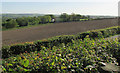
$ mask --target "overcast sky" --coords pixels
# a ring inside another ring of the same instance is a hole
[[[120,0],[69,0],[69,3],[68,0],[63,1],[65,0],[28,0],[30,1],[26,0],[25,1],[23,0],[5,0],[3,1],[2,2],[2,13],[33,13],[48,14],[48,13],[51,14],[57,14],[66,13],[70,14],[71,13],[75,13],[85,15],[106,15],[117,16],[118,14],[118,1]]]

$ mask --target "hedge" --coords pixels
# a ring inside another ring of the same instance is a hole
[[[111,71],[115,71],[118,73],[119,70],[116,68],[119,68],[120,60],[119,61],[120,53],[120,43],[118,38],[107,40],[103,38],[101,39],[97,39],[95,40],[88,37],[81,41],[81,39],[76,40],[74,41],[73,39],[72,43],[68,43],[67,45],[63,44],[60,45],[62,46],[55,46],[52,48],[45,47],[43,46],[41,50],[42,51],[37,51],[28,53],[26,52],[19,55],[13,56],[6,59],[2,60],[2,65],[3,73],[11,72],[16,73],[16,72],[21,73],[21,72],[26,73],[40,73],[38,72],[43,73],[110,73]],[[104,65],[105,65],[104,68],[110,66],[111,68],[111,63],[116,65],[112,65],[113,69],[107,70],[102,68],[103,66]],[[109,65],[106,64],[110,63],[109,64]],[[115,70],[114,68],[115,66]]]
[[[44,40],[40,40],[33,42],[30,43],[30,42],[22,44],[16,44],[8,46],[3,46],[2,49],[2,58],[7,58],[11,56],[17,55],[21,53],[24,53],[26,50],[27,52],[40,51],[42,49],[41,46],[50,47],[52,48],[54,46],[58,46],[63,43],[66,44],[72,42],[72,40],[75,40],[80,39],[84,40],[84,39],[88,34],[91,39],[100,38],[104,38],[115,35],[120,34],[120,27],[118,26],[114,26],[116,27],[112,27],[104,29],[94,30],[81,33],[74,35],[66,35],[58,36],[50,38]]]

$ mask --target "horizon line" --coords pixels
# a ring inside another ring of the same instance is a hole
[[[60,15],[64,13],[66,12],[64,12],[62,13],[0,13],[3,14],[43,14],[44,15],[49,14],[56,15]],[[99,16],[119,16],[117,15],[102,15],[98,14],[100,15],[87,14],[74,13],[75,14],[86,15]],[[73,13],[67,13],[65,13],[69,15]]]

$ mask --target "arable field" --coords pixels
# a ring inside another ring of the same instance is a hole
[[[69,22],[59,23],[55,23],[50,25],[42,26],[32,27],[20,29],[6,31],[2,31],[2,44],[5,45],[9,45],[17,43],[21,43],[28,42],[32,41],[39,40],[55,36],[62,35],[69,35],[78,33],[83,32],[90,30],[105,28],[113,26],[117,26],[118,24],[117,19],[105,19],[101,20],[94,20],[90,21],[74,22]]]
[[[40,41],[40,40],[35,42],[20,44],[13,45],[9,46],[6,46],[2,47],[2,64],[1,68],[3,69],[3,73],[10,72],[23,72],[37,73],[35,72],[44,73],[119,73],[120,71],[120,39],[113,35],[119,35],[120,33],[120,27],[118,26],[114,26],[116,27],[111,27],[103,29],[89,31],[81,33],[77,35],[69,35],[58,37],[53,37],[53,38]]]
[[[56,36],[48,39],[42,40],[38,40],[34,42],[29,42],[21,44],[17,44],[9,46],[4,46],[1,48],[2,52],[2,65],[1,67],[3,71],[3,73],[6,72],[29,72],[33,73],[36,72],[45,73],[49,72],[56,73],[62,72],[60,73],[109,73],[113,72],[118,73],[120,72],[120,39],[116,37],[119,35],[120,35],[120,28],[119,26],[115,26],[113,27],[109,27],[109,28],[93,30],[84,32],[74,35],[66,35]]]

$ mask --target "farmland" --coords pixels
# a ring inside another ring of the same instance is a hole
[[[3,72],[27,72],[25,71],[34,72],[38,72],[42,73],[51,72],[55,73],[58,72],[64,72],[71,73],[75,72],[80,73],[95,73],[118,72],[120,71],[120,57],[119,59],[120,53],[119,55],[120,49],[120,39],[115,37],[116,38],[109,38],[110,36],[119,35],[120,33],[120,27],[118,26],[117,19],[102,19],[100,20],[83,21],[79,22],[80,21],[74,22],[69,22],[55,23],[43,26],[35,26],[27,28],[15,29],[14,30],[2,31],[3,42],[2,53],[2,66]]]
[[[119,59],[120,53],[119,54],[120,49],[120,42],[119,44],[120,39],[119,38],[109,39],[105,39],[103,38],[107,37],[120,34],[120,27],[109,27],[111,28],[97,30],[85,32],[82,33],[77,35],[70,35],[58,37],[53,37],[55,38],[48,39],[41,41],[32,42],[23,44],[18,44],[10,46],[6,46],[2,48],[3,56],[4,59],[2,64],[3,72],[23,72],[27,71],[34,72],[42,72],[40,73],[47,72],[55,72],[53,73],[60,72],[66,72],[70,73],[74,72],[81,73],[98,73],[119,72],[120,70],[120,66],[119,68],[120,62],[119,64],[120,58]]]
[[[39,40],[52,37],[55,36],[64,35],[68,35],[75,34],[91,30],[97,29],[108,28],[106,27],[117,26],[118,24],[117,19],[104,19],[102,20],[94,20],[90,21],[74,22],[68,22],[56,23],[44,26],[38,26],[26,28],[20,29],[11,30],[7,31],[2,31],[2,35],[3,39],[2,40],[3,45],[9,45],[17,43],[21,43],[28,42],[32,41]]]
[[[23,2],[19,1],[13,2],[6,1],[2,1],[2,10],[0,16],[1,29],[0,30],[1,35],[0,56],[0,72],[3,73],[120,73],[120,25],[119,27],[120,21],[119,12],[119,7],[120,7],[117,1],[109,0],[109,2],[101,0],[97,2],[92,0],[86,1],[88,0],[82,1],[48,1],[38,1],[34,2],[31,0],[32,1],[27,1]]]

